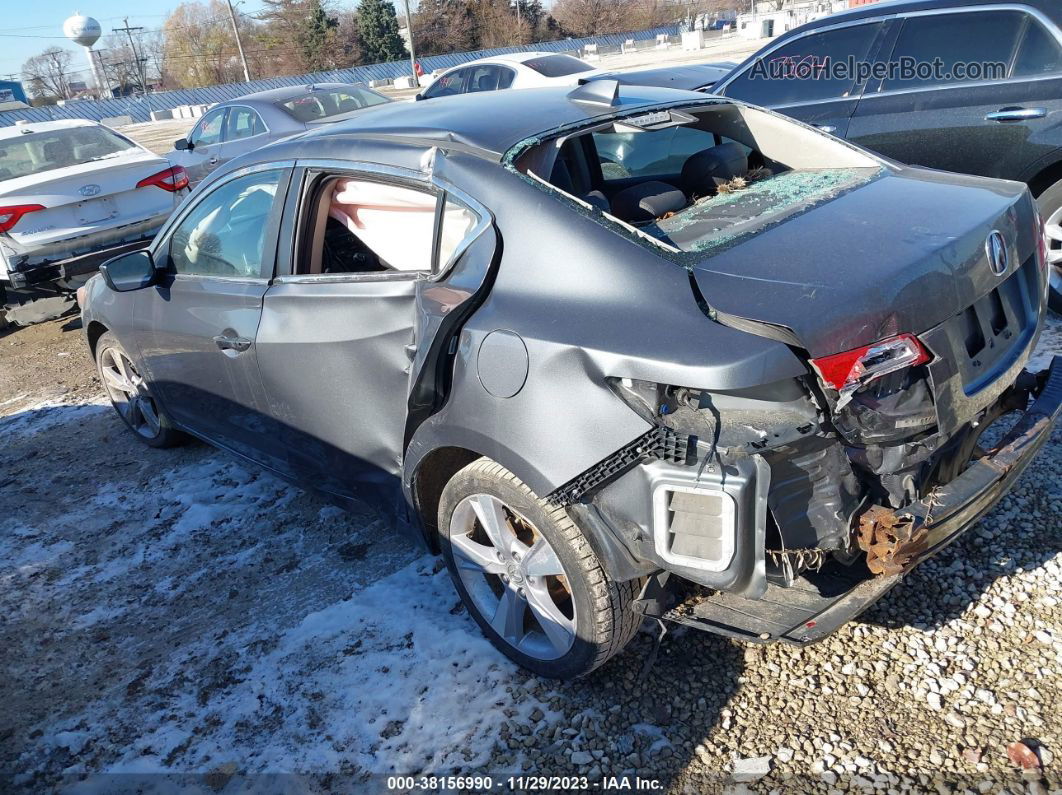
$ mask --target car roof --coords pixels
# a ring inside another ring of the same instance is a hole
[[[838,12],[809,22],[783,34],[777,41],[786,39],[797,33],[837,24],[855,21],[860,19],[885,17],[890,15],[918,11],[928,11],[941,9],[971,7],[985,5],[1000,6],[1000,0],[880,0],[880,1]],[[1062,18],[1062,9],[1057,0],[1017,0],[1016,5],[1028,6],[1042,12],[1051,19],[1058,21]]]
[[[350,83],[328,82],[319,82],[310,84],[302,84],[294,86],[286,86],[250,93],[218,104],[222,105],[250,101],[258,101],[270,103],[282,102],[289,99],[303,96],[314,91],[328,91],[340,89],[348,89],[354,87],[364,90],[368,90],[364,85]]]
[[[704,94],[667,88],[628,85],[619,87],[615,104],[609,105],[569,99],[570,86],[461,94],[419,102],[394,102],[374,107],[372,112],[313,131],[297,139],[297,143],[304,145],[316,138],[357,135],[402,139],[424,146],[455,144],[478,155],[497,160],[517,143],[563,126],[648,105],[705,100]]]
[[[51,130],[102,126],[97,122],[84,119],[72,119],[43,122],[33,122],[4,127],[0,127],[0,139],[14,138],[24,134],[50,131]]]
[[[533,51],[529,52],[523,52],[507,53],[489,56],[474,60],[460,65],[465,66],[476,64],[491,62],[502,62],[522,64],[528,61],[543,57],[559,55],[568,55],[571,57],[577,57],[568,53],[562,53],[546,51]]]

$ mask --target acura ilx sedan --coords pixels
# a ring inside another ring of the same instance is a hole
[[[398,103],[241,157],[202,183],[147,250],[112,260],[88,286],[82,309],[89,348],[120,418],[147,444],[165,448],[193,435],[342,502],[372,498],[392,507],[445,562],[472,617],[501,652],[540,675],[571,678],[592,670],[624,647],[646,615],[744,639],[808,643],[828,634],[894,586],[911,568],[957,537],[997,502],[1048,438],[1062,403],[1062,362],[1038,373],[1025,369],[1042,324],[1047,277],[1043,226],[1024,184],[903,167],[780,115],[722,97],[598,81],[578,87],[473,94],[438,103]],[[1007,426],[982,439],[1006,414]]]

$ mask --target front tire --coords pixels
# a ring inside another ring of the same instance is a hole
[[[118,415],[139,440],[151,447],[160,448],[172,447],[185,443],[188,437],[174,427],[151,394],[147,384],[112,332],[106,332],[99,338],[96,348],[96,360],[98,375],[109,398]]]
[[[440,500],[439,521],[443,554],[456,588],[470,614],[493,645],[517,664],[546,678],[570,679],[589,673],[625,647],[640,626],[641,617],[630,608],[642,584],[640,580],[615,583],[603,569],[591,547],[565,511],[542,500],[508,470],[485,457],[460,470],[445,487]]]
[[[1062,314],[1062,179],[1052,185],[1037,197],[1037,203],[1046,228],[1050,285],[1049,306],[1054,312]]]

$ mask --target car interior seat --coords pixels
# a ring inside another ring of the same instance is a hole
[[[700,197],[714,195],[720,186],[739,176],[745,176],[749,169],[748,159],[745,149],[737,142],[729,142],[706,149],[691,155],[685,162],[681,170],[680,186],[691,201]]]
[[[657,181],[647,181],[621,190],[612,197],[611,207],[613,216],[633,224],[646,223],[662,217],[668,213],[680,210],[688,204],[685,193],[668,183]]]

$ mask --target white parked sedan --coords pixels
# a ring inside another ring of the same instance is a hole
[[[0,127],[0,309],[7,309],[7,319],[17,323],[38,318],[33,311],[22,315],[18,309],[40,298],[68,296],[109,257],[146,245],[188,192],[188,180],[185,171],[120,134],[94,121],[67,120]]]
[[[427,88],[415,98],[421,100],[466,93],[510,89],[533,88],[557,85],[575,85],[579,80],[597,74],[600,70],[575,57],[566,54],[545,52],[522,52],[488,57],[472,61],[444,72]]]

